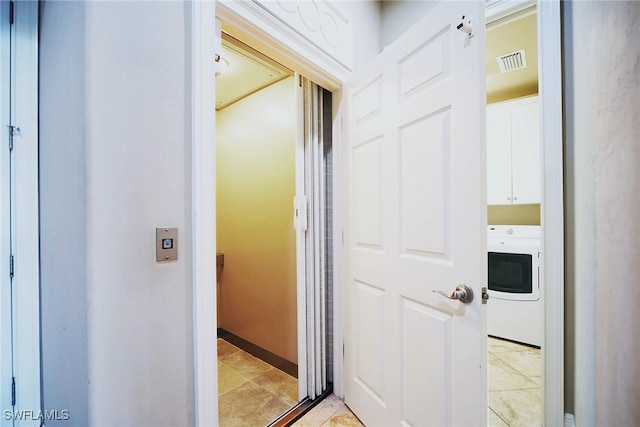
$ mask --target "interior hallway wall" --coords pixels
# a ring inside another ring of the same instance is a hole
[[[217,251],[224,253],[225,258],[219,288],[219,327],[297,364],[296,259],[295,231],[293,227],[293,198],[295,194],[295,155],[297,114],[294,79],[290,77],[257,92],[221,110],[216,113]]]
[[[83,32],[85,8],[80,2],[42,2],[41,7],[39,69],[40,97],[39,115],[40,125],[39,160],[40,192],[41,322],[42,388],[44,409],[67,409],[71,418],[69,422],[47,420],[47,425],[89,425],[88,384],[89,355],[88,351],[86,242],[87,238],[85,144],[85,85],[77,83],[84,80],[85,39],[75,35]],[[69,99],[62,108],[55,107],[65,99]]]
[[[189,2],[90,2],[46,1],[41,5],[40,70],[40,153],[43,403],[46,410],[69,410],[70,421],[48,421],[46,425],[83,426],[157,426],[194,425],[193,337],[191,229],[190,74]],[[155,261],[155,227],[179,227],[179,260],[162,264]]]
[[[627,426],[640,424],[640,365],[637,358],[640,353],[640,337],[635,326],[640,324],[640,289],[638,285],[640,246],[640,148],[637,141],[640,130],[640,53],[636,45],[640,36],[640,2],[563,2],[563,37],[566,152],[566,305],[566,404],[569,412],[575,412],[577,426]]]

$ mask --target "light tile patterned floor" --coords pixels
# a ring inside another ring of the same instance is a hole
[[[220,338],[217,340],[218,354],[218,369],[219,421],[220,427],[263,427],[297,404],[297,379],[247,353]]]
[[[353,413],[349,409],[339,397],[332,394],[322,401],[303,417],[292,425],[296,427],[362,427],[363,425]]]
[[[542,417],[541,394],[541,355],[539,349],[534,348],[504,340],[489,337],[488,344],[488,360],[489,370],[488,374],[489,390],[488,402],[489,406],[489,427],[540,426]]]
[[[297,380],[221,339],[218,339],[219,419],[221,427],[252,426],[264,426],[297,403]],[[540,350],[504,340],[489,338],[488,344],[489,380],[489,427],[541,426],[541,363]],[[297,427],[347,427],[364,425],[351,412],[340,398],[332,394],[293,425]]]
[[[492,427],[528,427],[541,425],[541,363],[540,350],[508,341],[489,337],[488,343],[489,381],[488,412],[489,416],[488,425]],[[298,427],[361,426],[360,421],[351,413],[342,400],[332,395],[317,406],[294,425]]]

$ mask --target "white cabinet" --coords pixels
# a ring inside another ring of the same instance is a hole
[[[541,146],[538,96],[534,96],[487,106],[487,204],[492,205],[519,204],[540,204],[540,146]]]

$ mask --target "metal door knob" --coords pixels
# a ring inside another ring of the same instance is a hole
[[[458,300],[463,303],[467,304],[472,302],[474,298],[473,290],[468,285],[464,284],[459,284],[456,288],[454,292],[450,295],[442,291],[438,290],[434,290],[432,291],[438,293],[449,299]]]

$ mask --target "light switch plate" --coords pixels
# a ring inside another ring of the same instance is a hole
[[[156,261],[159,262],[174,261],[178,259],[178,228],[166,228],[156,228]]]

